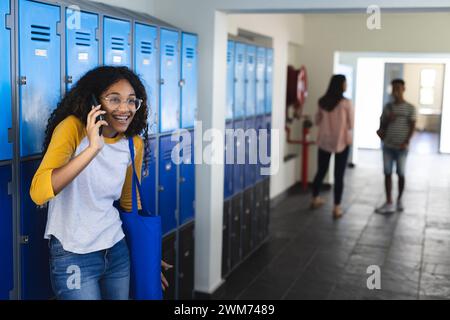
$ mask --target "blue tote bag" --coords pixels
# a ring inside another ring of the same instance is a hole
[[[162,300],[161,273],[161,245],[162,238],[161,221],[161,217],[153,214],[146,210],[144,201],[141,201],[143,211],[138,211],[136,186],[142,199],[143,194],[136,172],[134,154],[135,156],[133,139],[129,137],[129,145],[132,162],[133,171],[132,182],[132,212],[127,212],[121,211],[120,216],[122,221],[122,225],[130,251],[131,274],[130,281],[130,297],[137,300]]]

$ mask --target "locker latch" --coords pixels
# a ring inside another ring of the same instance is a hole
[[[66,81],[67,84],[72,84],[73,82],[73,77],[71,76],[67,76]]]
[[[13,18],[11,14],[7,14],[6,17],[6,27],[7,29],[11,29],[13,25],[13,23],[12,18]]]
[[[186,182],[186,178],[184,177],[180,177],[180,183],[182,183]]]
[[[179,86],[181,87],[185,86],[186,82],[185,79],[181,79],[179,82]]]
[[[158,191],[163,192],[164,191],[164,187],[163,186],[159,186],[158,189]]]
[[[46,204],[36,206],[38,210],[39,209],[42,210],[42,209],[46,209],[48,207],[48,203],[44,203]]]
[[[25,76],[21,76],[19,82],[20,85],[26,85],[27,83],[27,77]]]
[[[25,236],[21,236],[20,239],[20,243],[23,244],[28,244],[29,242],[29,236],[27,235],[23,235]]]
[[[165,83],[164,79],[160,79],[159,83],[161,84],[159,85],[164,85]]]
[[[12,182],[8,182],[7,186],[8,194],[8,195],[12,195],[13,191],[12,190]]]

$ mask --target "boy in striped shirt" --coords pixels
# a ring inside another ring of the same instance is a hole
[[[404,100],[405,82],[401,79],[396,79],[391,82],[393,101],[389,103],[384,107],[380,122],[380,128],[377,132],[383,142],[383,155],[385,182],[386,203],[375,211],[378,213],[391,213],[396,211],[403,211],[402,196],[405,185],[405,166],[409,143],[415,129],[416,117],[416,110],[414,106]],[[398,189],[399,189],[396,207],[394,205],[392,197],[392,173],[395,162],[398,179]]]

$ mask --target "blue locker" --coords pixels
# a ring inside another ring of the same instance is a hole
[[[0,166],[0,202],[1,206],[0,213],[0,300],[9,300],[9,292],[14,288],[13,273],[13,228],[12,205],[12,196],[8,189],[8,184],[12,179],[12,171],[11,166]]]
[[[245,151],[246,157],[244,180],[244,189],[254,185],[256,181],[256,164],[251,162],[251,155],[257,159],[257,137],[250,134],[246,136],[246,140]],[[256,126],[255,125],[255,118],[246,118],[245,123],[245,131],[250,133],[250,131],[255,130]]]
[[[224,157],[225,161],[224,170],[225,170],[224,175],[224,199],[226,199],[232,196],[234,191],[233,190],[233,167],[234,167],[233,163],[227,163],[227,155],[231,153],[234,150],[229,150],[233,148],[234,148],[234,143],[232,139],[233,136],[230,135],[230,137],[225,136],[225,152]],[[226,125],[226,129],[233,129],[233,122],[227,122]],[[234,161],[234,157],[230,160]],[[229,139],[229,141],[226,140]],[[228,146],[227,144],[228,141]]]
[[[164,136],[160,138],[159,153],[159,185],[158,189],[159,193],[158,204],[158,213],[162,219],[162,232],[165,234],[175,229],[177,225],[176,213],[177,205],[177,167],[171,157],[173,149],[178,142],[171,141],[171,135],[168,136]]]
[[[234,41],[228,41],[227,54],[227,99],[226,116],[226,120],[228,121],[233,119],[234,96],[235,74],[235,68],[234,51],[235,45]]]
[[[234,153],[235,159],[235,163],[233,167],[233,180],[234,194],[241,192],[244,188],[244,173],[245,163],[238,164],[239,157],[244,157],[245,161],[245,141],[239,141],[236,139],[234,144],[235,148]],[[241,129],[245,131],[245,121],[242,120],[234,122],[234,127],[235,131]]]
[[[266,85],[265,92],[265,113],[268,114],[272,112],[272,101],[273,79],[273,49],[268,48],[267,50],[266,48],[266,71],[265,76],[266,80],[265,81]]]
[[[27,238],[21,242],[21,271],[22,281],[21,285],[22,293],[22,299],[27,300],[34,300],[49,299],[52,295],[49,271],[49,254],[48,241],[44,239],[45,228],[47,217],[47,208],[40,208],[30,199],[29,192],[32,179],[40,164],[40,160],[22,162],[21,167],[21,236]]]
[[[130,43],[131,25],[129,21],[127,21],[106,17],[104,19],[104,31],[103,29],[104,37],[104,65],[126,66],[130,68],[131,64]]]
[[[195,174],[194,151],[194,130],[190,131],[191,139],[191,144],[188,148],[184,148],[182,151],[183,162],[180,165],[180,178],[179,180],[180,186],[179,192],[180,196],[180,225],[184,224],[190,220],[194,218],[195,212]]]
[[[157,42],[158,32],[157,27],[136,23],[135,28],[135,64],[136,72],[141,78],[146,88],[148,98],[149,118],[148,116],[149,132],[153,134],[157,133],[158,129],[156,124],[157,118],[157,106],[159,86],[157,82],[158,76],[158,66],[157,68],[158,58]]]
[[[251,117],[255,116],[256,112],[256,46],[247,45],[246,54],[246,60],[245,58],[246,64],[246,79],[245,108],[246,113],[246,117]]]
[[[0,96],[1,102],[0,107],[0,111],[2,115],[0,118],[0,161],[10,159],[12,158],[12,145],[10,142],[9,132],[12,127],[11,102],[11,36],[11,32],[6,25],[6,15],[10,13],[10,2],[4,0],[0,2],[0,49],[0,61],[2,62],[2,66],[0,69]]]
[[[198,101],[197,93],[198,87],[198,83],[197,78],[198,70],[197,66],[198,62],[198,39],[197,35],[186,33],[182,33],[182,50],[181,87],[181,128],[193,128],[196,117]]]
[[[165,29],[161,29],[160,34],[160,46],[161,50],[160,54],[161,58],[160,69],[161,78],[160,95],[160,106],[159,115],[160,119],[159,123],[160,127],[160,132],[169,132],[179,128],[180,106],[180,97],[179,82],[180,78],[179,61],[179,49],[178,51],[179,36],[178,32]]]
[[[265,82],[266,60],[266,49],[262,47],[257,47],[256,70],[256,115],[261,115],[265,114]]]
[[[66,72],[67,76],[66,81],[68,90],[88,71],[98,66],[99,62],[98,51],[99,46],[98,41],[96,38],[96,31],[98,28],[99,15],[83,12],[81,12],[80,21],[80,28],[74,28],[72,20],[75,11],[69,8],[66,11],[66,53],[67,57],[66,62]]]
[[[234,119],[240,119],[245,116],[245,87],[246,89],[245,82],[246,73],[245,66],[245,57],[246,47],[244,44],[236,42],[235,47],[235,74],[234,97]]]
[[[258,135],[258,162],[256,166],[256,172],[255,174],[256,178],[256,182],[258,182],[262,180],[265,176],[261,176],[261,169],[263,166],[261,162],[260,156],[261,144],[266,142],[262,140],[261,130],[266,129],[266,125],[265,118],[264,116],[260,116],[256,118],[256,127]]]
[[[156,213],[156,163],[157,159],[156,154],[156,139],[152,137],[149,141],[150,146],[150,152],[148,162],[148,172],[143,171],[141,176],[142,178],[142,190],[144,194],[140,197],[145,204],[148,210],[152,213]]]
[[[20,128],[21,138],[20,148],[22,157],[41,153],[44,135],[49,116],[56,106],[61,94],[60,81],[61,62],[60,37],[57,33],[57,25],[60,20],[60,7],[26,0],[19,0],[19,57],[20,79],[20,100],[21,122]]]

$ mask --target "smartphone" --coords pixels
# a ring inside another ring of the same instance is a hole
[[[94,107],[95,107],[99,105],[98,101],[95,95],[93,93],[92,95],[92,103]],[[105,119],[103,115],[99,115],[96,119],[96,124],[99,121],[104,121]],[[99,134],[101,137],[102,133],[102,126],[100,126],[99,130]],[[101,111],[101,108],[100,109]]]

